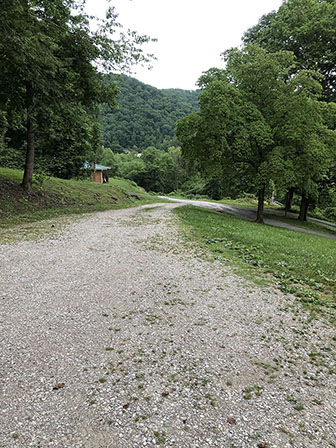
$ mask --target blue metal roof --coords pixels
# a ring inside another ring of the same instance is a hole
[[[105,166],[98,164],[96,164],[96,170],[100,170],[104,171],[102,170],[108,170],[112,168],[110,167]]]
[[[106,166],[98,164],[96,164],[96,170],[98,170],[102,171],[111,169],[111,167]],[[84,168],[85,169],[93,169],[93,164],[86,162],[85,161],[83,169]]]

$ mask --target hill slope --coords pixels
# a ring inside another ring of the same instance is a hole
[[[2,240],[2,230],[21,224],[48,219],[63,215],[98,211],[136,206],[141,204],[155,202],[155,198],[142,197],[143,189],[139,187],[133,182],[124,179],[114,178],[107,184],[101,184],[90,181],[67,180],[50,177],[34,176],[34,192],[29,194],[24,191],[19,185],[22,179],[22,171],[5,168],[0,168],[0,244]]]
[[[117,99],[119,106],[115,111],[106,106],[103,109],[103,131],[105,147],[109,147],[116,152],[126,148],[131,148],[135,146],[141,150],[149,146],[165,149],[169,146],[178,144],[175,135],[176,122],[182,117],[198,109],[198,92],[178,89],[159,89],[145,84],[133,78],[123,75],[113,75],[109,78],[111,82],[117,81],[120,93]]]

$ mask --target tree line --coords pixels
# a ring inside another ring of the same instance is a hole
[[[117,91],[115,83],[106,83],[104,74],[120,70],[126,71],[133,63],[147,63],[152,56],[144,53],[142,45],[151,39],[147,36],[142,36],[130,30],[124,30],[118,20],[118,15],[113,7],[108,7],[105,20],[94,19],[85,13],[85,0],[2,0],[0,12],[0,162],[9,166],[18,167],[24,162],[23,188],[31,192],[34,165],[37,160],[40,169],[60,177],[70,177],[79,172],[86,158],[92,159],[96,150],[100,115],[100,105],[103,103],[115,108]],[[90,23],[95,20],[95,31],[91,30]]]
[[[120,153],[113,152],[111,148],[100,149],[97,153],[97,161],[103,165],[109,167],[109,176],[125,178],[133,181],[150,192],[165,193],[171,193],[189,198],[207,198],[220,199],[226,196],[236,197],[243,191],[247,191],[246,184],[243,187],[241,181],[228,184],[215,177],[207,178],[201,175],[200,168],[195,162],[189,163],[182,155],[181,147],[172,146],[166,151],[153,146],[149,146],[140,152],[136,148]],[[270,193],[267,192],[267,199]]]
[[[115,8],[109,7],[105,20],[99,21],[93,32],[82,0],[4,0],[0,12],[0,164],[15,168],[25,166],[22,186],[29,191],[32,187],[33,168],[63,178],[79,175],[85,161],[97,161],[112,167],[112,174],[132,179],[148,190],[167,193],[174,190],[187,194],[207,195],[216,199],[257,193],[259,199],[258,220],[262,222],[264,198],[272,191],[290,208],[294,192],[301,196],[300,219],[306,220],[308,205],[316,205],[336,211],[336,106],[335,73],[336,59],[336,0],[286,0],[278,10],[262,17],[258,23],[244,34],[242,46],[223,52],[224,69],[211,68],[200,75],[198,91],[185,91],[178,89],[155,89],[127,76],[110,74],[117,71],[127,71],[133,63],[147,63],[152,56],[143,53],[143,45],[151,39],[121,28]]]
[[[294,192],[301,195],[299,220],[306,220],[309,203],[317,202],[319,195],[329,196],[329,204],[336,206],[335,172],[336,164],[336,91],[335,87],[336,45],[336,2],[332,0],[287,0],[277,11],[262,17],[258,24],[246,32],[243,38],[243,45],[239,48],[233,48],[223,53],[225,69],[211,68],[199,78],[200,96],[200,111],[189,115],[178,122],[177,135],[182,144],[182,154],[188,161],[197,161],[203,175],[209,178],[215,176],[228,182],[239,177],[247,181],[250,191],[256,192],[258,197],[257,221],[262,222],[265,191],[271,183],[280,196],[286,197],[286,209],[290,208],[291,199]]]
[[[110,167],[109,174],[110,176],[126,178],[133,181],[145,189],[149,192],[169,193],[180,189],[188,177],[187,167],[182,157],[180,148],[171,146],[166,152],[153,146],[149,146],[140,153],[135,150],[130,151],[126,153],[113,153],[110,148],[105,148],[98,160],[104,165]]]

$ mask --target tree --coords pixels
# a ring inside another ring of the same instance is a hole
[[[172,160],[174,165],[174,180],[175,182],[174,189],[177,190],[179,189],[181,183],[185,180],[186,176],[185,164],[182,155],[181,149],[182,148],[173,146],[168,148],[168,153]]]
[[[282,184],[283,190],[295,191],[301,194],[301,202],[299,220],[306,221],[309,202],[317,199],[318,182],[324,178],[335,154],[335,132],[329,129],[325,122],[320,103],[317,100],[321,93],[321,85],[314,79],[309,77],[309,72],[302,71],[288,81],[288,88],[293,94],[277,99],[275,106],[275,116],[277,123],[274,129],[276,141],[283,160],[282,174],[278,172],[278,184]]]
[[[262,114],[272,129],[274,146],[268,170],[277,184],[288,188],[295,187],[302,195],[302,201],[299,219],[306,220],[309,198],[316,189],[315,182],[324,175],[335,147],[327,145],[330,140],[330,132],[325,125],[318,100],[322,92],[320,81],[322,76],[312,70],[302,70],[293,74],[292,70],[295,65],[295,59],[292,53],[281,51],[270,53],[255,45],[247,45],[242,51],[230,50],[225,55],[229,75],[239,88],[243,90]]]
[[[336,74],[335,70],[336,62],[336,2],[332,0],[287,0],[280,7],[278,11],[262,16],[258,24],[249,29],[243,37],[244,42],[258,44],[270,52],[282,50],[292,51],[296,57],[295,72],[305,69],[317,71],[322,75],[323,99],[329,102],[336,100]]]
[[[110,148],[105,148],[102,153],[102,158],[101,156],[100,163],[103,165],[108,166],[112,169],[109,171],[109,175],[113,176],[117,175],[118,171],[118,164],[115,156]]]
[[[288,0],[281,6],[277,12],[273,12],[262,17],[257,25],[253,27],[245,33],[244,38],[245,43],[257,43],[270,52],[281,50],[291,50],[296,57],[296,64],[291,70],[292,75],[305,69],[317,71],[321,76],[322,92],[321,99],[329,103],[336,101],[336,91],[335,87],[336,75],[335,69],[336,63],[336,2],[332,0]],[[325,175],[321,170],[319,175],[308,176],[310,182],[306,182],[304,187],[301,179],[299,191],[302,196],[299,219],[306,219],[307,210],[309,198],[317,200],[318,183],[323,181],[325,186]],[[292,185],[286,195],[286,211],[290,206],[290,199],[295,189]],[[330,163],[330,158],[335,150],[335,145],[331,138],[328,155],[325,160]],[[325,122],[326,126],[331,130],[336,129],[335,125],[330,126]]]
[[[97,104],[105,102],[115,106],[116,85],[106,86],[102,75],[97,68],[107,71],[127,68],[130,64],[148,61],[148,57],[142,53],[141,45],[150,39],[146,36],[140,36],[132,32],[120,33],[117,39],[112,35],[120,25],[117,20],[117,15],[113,7],[108,9],[105,20],[101,22],[99,28],[93,32],[89,29],[89,18],[83,11],[83,2],[76,0],[56,0],[52,2],[45,0],[4,0],[0,13],[0,85],[1,97],[0,110],[9,111],[9,115],[26,122],[26,161],[22,185],[29,192],[32,188],[32,180],[36,140],[43,135],[45,140],[50,130],[55,130],[57,134],[61,133],[70,116],[75,127],[83,129],[89,141],[94,124]],[[84,127],[78,125],[82,119]]]
[[[148,147],[141,153],[132,152],[125,154],[116,154],[115,158],[117,166],[117,174],[125,178],[132,180],[142,187],[149,191],[161,192],[168,193],[174,190],[175,186],[175,179],[176,167],[171,154],[153,147]]]
[[[227,81],[215,80],[209,83],[200,94],[200,112],[192,114],[178,122],[177,129],[177,135],[182,143],[182,153],[188,160],[196,158],[200,164],[206,177],[221,176],[233,176],[243,173],[255,187],[258,191],[258,209],[257,218],[258,222],[263,222],[263,206],[266,180],[267,176],[268,150],[271,146],[272,140],[271,130],[267,123],[254,104],[247,100],[239,89],[231,85]]]
[[[163,192],[166,193],[172,191],[174,188],[174,164],[170,155],[153,147],[147,147],[142,153],[141,159],[144,164],[144,168],[141,174],[142,179],[139,184],[149,191]]]
[[[270,53],[256,45],[248,45],[240,50],[235,48],[223,53],[226,64],[226,71],[212,70],[199,78],[203,89],[200,98],[201,113],[191,115],[178,123],[177,134],[182,142],[182,152],[189,158],[197,158],[208,171],[221,170],[223,175],[229,169],[235,176],[240,175],[248,178],[251,185],[257,190],[258,199],[257,222],[263,222],[263,208],[266,186],[272,181],[283,189],[294,185],[303,192],[312,191],[314,180],[324,174],[329,158],[329,154],[326,142],[327,134],[316,98],[320,95],[321,87],[314,72],[302,71],[294,75],[290,75],[295,59],[293,53],[281,51]]]

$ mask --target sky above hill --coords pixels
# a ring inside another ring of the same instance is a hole
[[[172,88],[195,89],[197,80],[202,73],[212,67],[223,67],[223,62],[220,54],[227,49],[241,44],[241,37],[247,29],[257,23],[261,16],[273,10],[277,10],[283,1],[281,0],[138,0],[87,0],[87,12],[102,17],[109,5],[115,6],[119,16],[119,20],[123,26],[158,39],[158,42],[147,45],[144,50],[155,54],[157,60],[152,62],[153,69],[134,67],[132,76],[147,84],[160,88]]]

